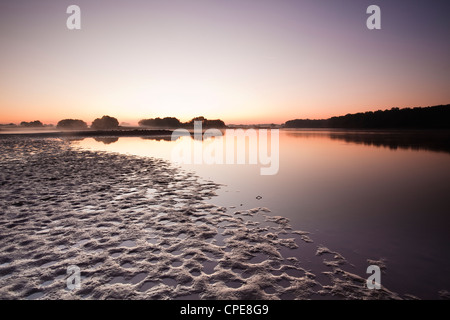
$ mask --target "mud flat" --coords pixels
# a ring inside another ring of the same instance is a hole
[[[288,219],[273,215],[267,207],[241,211],[211,204],[211,199],[220,186],[213,182],[201,180],[191,172],[182,171],[163,160],[80,150],[65,140],[6,136],[0,139],[0,299],[319,299],[328,298],[351,299],[401,299],[398,295],[384,288],[380,290],[368,290],[365,285],[366,279],[350,272],[347,261],[338,253],[316,244],[306,231],[292,230]],[[81,287],[70,291],[67,287],[67,267],[77,265],[81,271]],[[314,270],[305,267],[303,262],[291,255],[292,250],[303,250],[306,260],[317,260],[321,267]]]
[[[54,130],[49,129],[45,130],[31,129],[25,130],[23,129],[9,130],[1,133],[10,136],[8,137],[37,138],[74,138],[78,137],[82,138],[89,137],[147,137],[162,138],[170,140],[173,130],[155,129],[127,129],[105,130],[95,130],[89,129],[76,131],[76,130]]]

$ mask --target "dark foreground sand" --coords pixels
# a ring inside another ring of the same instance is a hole
[[[207,202],[219,187],[216,183],[202,181],[192,173],[182,171],[161,160],[79,150],[71,146],[69,142],[57,139],[0,137],[0,299],[181,299],[314,299],[318,298],[399,299],[398,295],[387,290],[368,290],[365,286],[366,279],[344,270],[347,262],[341,255],[322,246],[316,246],[304,231],[291,230],[288,219],[272,215],[269,209],[259,208],[243,211],[230,211]],[[305,252],[314,252],[307,259],[320,259],[324,270],[305,270],[301,261],[282,253],[295,249],[305,245]],[[77,265],[81,271],[81,289],[67,289],[67,267]],[[298,235],[300,241],[285,235]]]

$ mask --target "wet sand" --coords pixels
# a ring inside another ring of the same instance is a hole
[[[173,130],[159,129],[127,129],[105,130],[94,130],[90,129],[82,130],[69,130],[47,129],[25,129],[20,128],[8,130],[0,131],[0,134],[8,135],[9,137],[36,138],[72,138],[79,137],[83,138],[90,137],[153,137],[158,138],[158,137],[170,139]]]
[[[366,279],[351,272],[351,267],[343,256],[313,242],[307,231],[293,230],[286,218],[272,215],[269,208],[257,208],[242,211],[213,205],[215,192],[221,186],[211,181],[204,181],[191,172],[182,171],[164,160],[81,150],[64,140],[5,136],[0,139],[0,299],[335,299],[401,299],[398,295],[384,288],[380,290],[368,290],[365,286]],[[73,290],[67,289],[67,267],[77,265],[81,271],[81,288]],[[318,261],[314,270],[290,254],[292,250],[303,250],[305,261]]]

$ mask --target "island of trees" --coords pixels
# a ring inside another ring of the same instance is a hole
[[[66,119],[59,121],[57,125],[57,128],[62,129],[87,129],[88,127],[87,123],[82,120],[76,119]]]
[[[202,116],[194,118],[187,122],[182,122],[178,119],[174,117],[156,118],[143,119],[138,122],[139,127],[151,128],[150,127],[161,129],[162,128],[170,129],[183,128],[193,128],[195,121],[201,121],[203,128],[227,128],[226,124],[222,120],[218,119],[213,120],[207,119]],[[65,119],[61,120],[57,123],[56,128],[66,130],[83,130],[87,129],[100,130],[132,129],[131,125],[122,123],[122,127],[119,123],[118,119],[107,115],[104,115],[103,117],[95,119],[90,126],[85,121],[78,119]],[[13,123],[5,124],[0,124],[0,127],[9,128],[25,127],[30,128],[36,128],[53,127],[53,124],[44,124],[38,120],[28,122],[23,120],[19,125]]]
[[[93,121],[91,127],[93,129],[101,130],[108,129],[117,129],[119,126],[119,122],[116,118],[108,116],[103,116],[102,118],[98,118]]]
[[[351,114],[324,119],[317,120],[303,119],[299,119],[287,121],[284,125],[285,128],[338,128],[371,129],[450,129],[450,105],[438,105],[440,106],[409,108],[400,109],[398,108],[393,108],[389,110]]]
[[[450,105],[438,105],[440,106],[408,108],[401,109],[397,108],[382,111],[382,110],[351,114],[343,116],[337,116],[326,119],[313,120],[309,119],[297,119],[288,121],[281,127],[288,128],[332,128],[355,129],[450,129]],[[167,129],[186,128],[193,128],[195,121],[201,121],[203,128],[227,128],[226,124],[220,119],[211,120],[201,116],[194,118],[187,122],[182,122],[178,119],[173,117],[141,119],[138,123],[140,127],[149,128]],[[57,128],[67,130],[84,130],[90,128],[94,130],[110,130],[123,129],[116,118],[105,115],[101,118],[94,119],[90,127],[85,121],[77,119],[64,119],[58,122]],[[38,128],[52,126],[50,125],[45,125],[39,120],[28,122],[24,121],[20,123],[20,127],[29,127]],[[2,127],[14,127],[17,125],[11,124],[0,125]],[[273,124],[267,127],[277,127]]]
[[[27,121],[22,121],[20,124],[20,126],[25,127],[34,127],[36,128],[40,127],[44,127],[44,125],[41,121],[37,120],[36,121],[26,122]]]
[[[144,127],[167,127],[172,128],[179,127],[181,126],[181,122],[176,118],[172,117],[164,117],[166,118],[161,118],[143,119],[138,122],[139,126]]]
[[[185,123],[174,117],[157,118],[143,119],[139,121],[139,126],[142,127],[171,128],[188,128],[193,127],[195,121],[202,121],[202,127],[211,128],[225,128],[226,126],[224,122],[220,119],[210,120],[202,116],[199,117],[196,117]],[[93,121],[90,128],[96,130],[112,130],[121,128],[119,122],[116,118],[105,115],[101,118],[98,118]],[[85,121],[77,119],[65,119],[58,122],[57,128],[62,129],[79,130],[83,130],[89,127]]]
[[[143,119],[139,121],[139,126],[143,127],[176,128],[180,128],[193,127],[195,121],[202,121],[202,128],[225,128],[226,126],[224,122],[220,119],[212,120],[207,119],[201,115],[200,117],[196,117],[185,123],[180,122],[177,118],[171,117],[162,118]]]

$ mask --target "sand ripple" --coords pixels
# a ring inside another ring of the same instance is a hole
[[[55,139],[0,138],[0,299],[257,299],[308,299],[320,297],[332,297],[366,299],[375,298],[400,298],[386,289],[371,291],[364,287],[365,279],[342,269],[346,262],[342,256],[323,247],[316,247],[307,232],[292,229],[287,218],[272,215],[269,209],[263,208],[241,211],[234,211],[205,202],[214,195],[219,186],[211,181],[202,181],[192,173],[183,171],[162,160],[80,150],[73,148],[69,142]],[[319,272],[326,281],[319,280],[314,270],[306,270],[300,261],[288,252],[305,249],[305,256],[310,247],[319,255],[311,254],[311,259],[322,259],[326,272]],[[67,269],[71,264],[81,268],[81,288],[70,291],[66,287]]]

